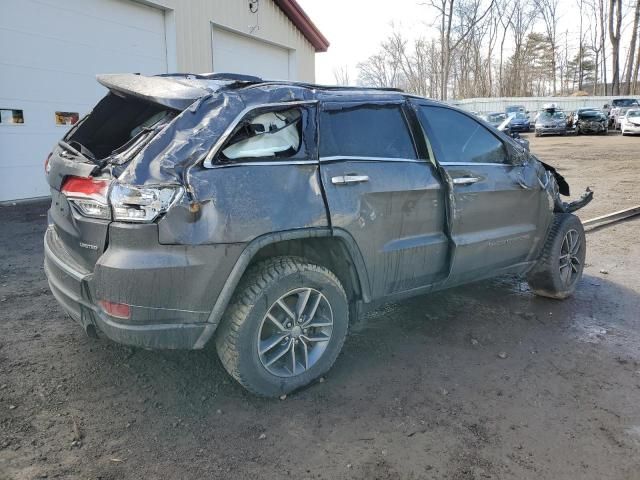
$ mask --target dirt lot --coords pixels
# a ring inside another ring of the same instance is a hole
[[[535,297],[519,279],[505,278],[414,299],[381,309],[353,331],[339,360],[325,380],[282,401],[253,398],[227,377],[213,352],[155,352],[122,347],[104,339],[92,340],[67,319],[47,289],[42,267],[45,203],[0,208],[0,479],[133,479],[272,478],[371,479],[640,479],[640,270],[639,218],[588,234],[588,265],[576,295],[563,303]],[[637,189],[640,138],[608,137],[531,138],[533,151],[560,168],[574,188],[574,196],[589,184],[596,192],[596,200],[580,214],[584,218],[640,203]]]

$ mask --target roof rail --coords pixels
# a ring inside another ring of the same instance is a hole
[[[156,75],[160,77],[188,77],[200,80],[226,80],[238,82],[255,83],[263,82],[262,78],[256,76],[233,73],[224,73],[204,73],[200,74],[188,73],[168,73]]]
[[[404,93],[403,89],[391,87],[378,87],[356,86],[350,86],[328,85],[316,84],[305,82],[301,82],[282,80],[264,80],[248,86],[251,87],[265,85],[286,85],[323,90],[345,90],[349,91],[370,90]]]

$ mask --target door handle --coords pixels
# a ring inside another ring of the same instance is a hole
[[[331,180],[333,185],[342,185],[354,183],[358,183],[365,182],[369,181],[369,177],[365,175],[344,175],[342,176],[334,176]]]
[[[458,178],[454,178],[453,180],[453,184],[456,185],[468,185],[473,184],[481,180],[477,177],[460,177]]]

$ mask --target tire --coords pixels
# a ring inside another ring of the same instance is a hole
[[[537,263],[527,276],[528,283],[536,295],[557,299],[564,299],[571,295],[575,290],[578,283],[582,276],[586,252],[586,239],[582,224],[577,216],[570,214],[556,214],[555,218],[539,259]]]
[[[241,281],[226,312],[216,335],[216,347],[219,358],[227,372],[249,391],[260,396],[274,397],[289,393],[308,384],[328,371],[334,363],[344,344],[349,324],[349,304],[344,289],[336,276],[327,268],[307,262],[299,257],[275,257],[251,267]],[[314,318],[299,317],[294,310],[303,303],[302,312]],[[281,303],[286,305],[295,318],[289,316]],[[329,337],[325,342],[316,340]],[[330,328],[327,318],[333,321]],[[306,350],[309,357],[303,356]],[[303,330],[304,325],[311,326]],[[273,343],[272,348],[266,348]]]

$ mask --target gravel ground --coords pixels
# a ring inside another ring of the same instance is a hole
[[[91,340],[65,316],[47,289],[42,267],[42,246],[46,207],[44,202],[0,208],[0,479],[129,479],[274,478],[355,479],[640,479],[640,247],[637,241],[640,218],[588,233],[588,265],[576,295],[562,302],[534,297],[522,281],[509,277],[424,296],[377,310],[353,330],[339,359],[325,380],[282,401],[254,398],[228,378],[213,352],[155,352],[122,347],[105,339]],[[573,186],[576,197],[587,184],[595,190],[597,199],[580,214],[587,218],[640,203],[633,181],[640,156],[640,138],[606,137],[531,138],[533,151],[559,168]]]

